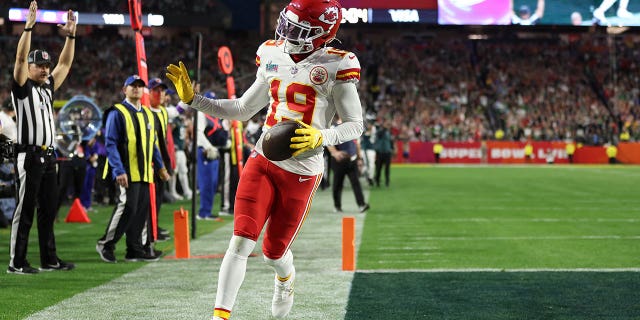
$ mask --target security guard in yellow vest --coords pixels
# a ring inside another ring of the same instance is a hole
[[[532,145],[531,142],[527,142],[527,143],[524,148],[525,161],[527,162],[531,162],[533,158],[533,152],[534,150]]]
[[[435,162],[438,163],[440,162],[440,157],[443,150],[443,146],[441,143],[437,142],[433,145],[433,151],[435,159]]]
[[[166,109],[162,104],[165,99],[166,91],[168,87],[164,84],[160,78],[154,78],[149,81],[148,87],[150,92],[150,109],[154,115],[155,127],[157,134],[157,138],[156,142],[166,169],[170,176],[174,174],[171,165],[171,159],[174,155],[175,151],[167,146],[168,126],[168,114]],[[154,239],[153,224],[150,218],[147,224],[148,233],[147,236],[148,241],[144,245],[151,250],[156,250],[149,248],[152,242],[159,241],[164,241],[170,239],[168,231],[160,227],[160,216],[166,185],[163,181],[160,181],[159,172],[156,172],[154,176],[155,191],[156,229],[157,239]],[[159,255],[161,251],[154,251]]]
[[[219,148],[220,154],[219,175],[221,207],[219,214],[219,216],[228,216],[233,215],[235,204],[235,197],[239,180],[239,174],[238,167],[242,160],[242,155],[238,156],[236,147],[239,143],[239,149],[243,151],[243,138],[242,134],[238,135],[235,134],[235,129],[232,123],[226,124],[224,120],[222,123],[223,128],[228,125],[229,137],[229,142],[227,147]],[[242,122],[238,121],[236,123],[238,132],[242,133]]]
[[[121,104],[116,104],[105,112],[105,146],[107,150],[107,163],[105,170],[105,175],[110,174],[110,178],[114,179],[116,184],[116,204],[103,236],[97,242],[96,249],[102,260],[106,262],[115,263],[115,245],[125,232],[127,249],[125,257],[125,261],[155,261],[160,258],[143,249],[142,233],[146,219],[149,214],[149,183],[153,183],[154,168],[158,168],[161,178],[165,181],[169,179],[169,175],[164,167],[159,150],[156,145],[156,132],[152,112],[141,106],[141,100],[144,88],[147,84],[139,77],[135,75],[126,79],[123,90],[126,98]]]
[[[620,133],[619,138],[621,142],[629,142],[630,140],[630,133],[628,129],[625,129]]]
[[[610,144],[606,145],[606,152],[608,159],[609,157],[609,162],[610,164],[614,164],[617,163],[617,158],[616,160],[617,154],[617,147],[613,144]]]
[[[567,143],[565,148],[569,163],[573,163],[573,158],[576,148],[576,146],[574,142],[572,141]]]

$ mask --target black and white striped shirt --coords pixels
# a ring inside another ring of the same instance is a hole
[[[16,144],[53,147],[55,136],[55,128],[53,102],[54,77],[50,75],[47,81],[41,85],[29,78],[22,87],[14,79],[11,92],[16,114],[17,134]]]

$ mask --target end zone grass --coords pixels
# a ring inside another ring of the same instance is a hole
[[[345,319],[380,319],[388,317],[406,319],[640,319],[640,199],[637,195],[637,182],[640,177],[640,167],[614,166],[581,167],[567,166],[431,167],[393,167],[391,188],[371,190],[371,209],[367,215],[358,256],[358,263]]]
[[[340,215],[332,213],[331,191],[318,192],[310,216],[293,248],[299,273],[292,319],[514,319],[640,319],[640,202],[636,194],[640,167],[614,166],[399,167],[393,166],[391,188],[373,189],[369,197],[372,209],[365,215],[356,213],[355,203],[347,208],[364,227],[357,226],[359,248],[351,292],[347,293],[352,274],[339,270]],[[71,272],[47,273],[29,277],[0,273],[0,319],[149,319],[204,319],[210,316],[211,303],[215,298],[215,284],[219,260],[162,261],[158,263],[120,263],[113,265],[101,262],[94,250],[96,239],[103,233],[111,207],[91,215],[92,224],[56,224],[61,258],[78,263],[78,268]],[[257,246],[258,257],[250,258],[247,276],[234,315],[236,319],[268,319],[273,273],[261,260]],[[208,248],[207,253],[222,253],[226,247],[231,226],[227,217],[223,230],[213,230],[223,225],[212,222],[198,223],[199,245]],[[8,262],[8,230],[0,230],[0,253]],[[33,228],[29,256],[32,263],[37,264],[37,236]],[[347,188],[342,200],[353,202],[353,194]],[[161,243],[161,250],[172,250],[170,241]],[[160,224],[166,227],[172,217],[162,216]],[[156,273],[162,270],[165,278],[158,282]],[[118,259],[124,255],[122,243],[118,248]],[[115,299],[119,308],[112,307]],[[153,282],[148,288],[142,284]]]

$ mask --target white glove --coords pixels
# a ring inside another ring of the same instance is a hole
[[[204,148],[204,154],[208,160],[214,160],[218,158],[219,157],[219,153],[217,149],[218,148],[212,147],[214,146],[211,146]]]
[[[225,131],[229,131],[231,127],[230,122],[230,121],[225,119],[223,120],[222,121],[222,127]]]

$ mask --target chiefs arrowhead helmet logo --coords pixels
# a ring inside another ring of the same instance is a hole
[[[339,8],[335,7],[330,7],[325,10],[325,11],[318,19],[324,23],[332,25],[337,23],[337,21],[339,15],[339,11],[338,13]]]
[[[328,73],[327,69],[322,66],[316,66],[311,69],[309,75],[311,82],[317,85],[321,85],[328,81]]]

